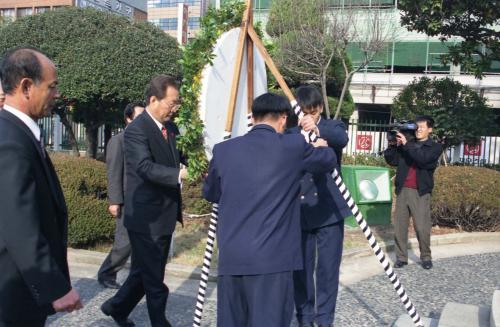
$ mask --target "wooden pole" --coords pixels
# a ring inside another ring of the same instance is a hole
[[[247,0],[247,7],[243,15],[240,34],[237,46],[237,53],[235,67],[235,71],[233,77],[231,89],[230,100],[229,100],[227,117],[225,130],[227,135],[231,135],[234,116],[234,112],[237,98],[239,84],[245,44],[247,38],[248,30],[250,23],[249,16],[252,9],[251,6],[251,0]]]
[[[278,83],[282,89],[289,100],[291,101],[295,100],[295,98],[284,79],[277,68],[272,59],[268,53],[264,45],[255,31],[252,25],[248,27],[248,33],[253,42],[263,57],[267,66],[276,79]]]
[[[247,66],[247,112],[251,113],[252,106],[254,97],[254,46],[252,39],[246,34],[246,40]],[[249,10],[249,26],[253,26],[253,10]],[[250,7],[252,4],[250,0]]]

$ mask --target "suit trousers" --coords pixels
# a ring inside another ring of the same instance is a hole
[[[293,316],[293,272],[285,272],[257,275],[228,275],[218,276],[217,283],[217,327],[260,327],[264,326],[281,327],[289,327]]]
[[[103,262],[98,272],[98,280],[111,280],[115,281],[118,271],[122,269],[125,265],[131,253],[131,247],[130,242],[127,231],[123,224],[123,214],[118,219],[117,217],[116,222],[114,243],[110,252],[106,258]]]
[[[165,267],[171,241],[172,235],[154,236],[135,232],[128,230],[132,249],[132,260],[131,269],[128,277],[116,294],[109,302],[111,307],[111,314],[116,317],[128,317],[131,312],[144,295],[146,295],[147,308],[152,327],[166,327],[170,326],[165,316],[165,312],[169,289],[164,283]]]
[[[302,230],[302,246],[304,258],[304,269],[299,271],[294,271],[294,287],[296,312],[299,323],[308,324],[315,322],[319,325],[324,326],[328,326],[332,324],[334,319],[339,283],[339,270],[341,262],[343,248],[344,228],[344,220],[334,224],[308,231]]]
[[[423,261],[431,260],[430,238],[432,225],[430,204],[431,202],[431,194],[429,193],[420,196],[416,189],[403,187],[401,191],[397,196],[396,203],[394,227],[395,227],[395,241],[396,255],[397,259],[404,262],[408,262],[408,253],[407,249],[408,237],[408,231],[410,216],[413,218],[413,224],[419,244],[420,254],[420,259]]]

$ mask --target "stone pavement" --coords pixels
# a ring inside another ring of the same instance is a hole
[[[500,233],[490,233],[472,237],[470,233],[464,237],[458,236],[459,244],[446,244],[453,236],[441,236],[433,237],[433,246],[434,268],[426,271],[420,267],[417,253],[410,252],[410,265],[396,271],[421,316],[437,318],[448,301],[486,306],[491,304],[491,297],[495,289],[500,289]],[[399,315],[406,312],[376,258],[367,251],[347,251],[341,267],[341,285],[338,299],[335,323],[335,327],[390,326]],[[74,287],[78,289],[86,306],[77,313],[54,315],[48,321],[47,326],[76,327],[108,327],[115,326],[111,318],[104,316],[98,308],[103,302],[114,294],[113,290],[102,289],[95,279],[98,265],[90,263],[81,263],[76,256],[71,255],[70,266]],[[167,316],[174,327],[191,326],[193,309],[198,287],[198,280],[186,278],[179,274],[167,273],[166,282],[170,289],[167,311]],[[216,326],[216,286],[212,281],[209,287],[202,326]],[[139,327],[149,327],[146,304],[143,299],[130,316]],[[119,274],[119,282],[126,278],[127,270]],[[297,327],[295,318],[292,327]]]

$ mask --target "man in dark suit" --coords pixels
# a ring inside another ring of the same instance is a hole
[[[218,278],[217,327],[248,326],[252,327],[271,326],[289,326],[293,315],[293,271],[303,267],[300,243],[300,218],[299,181],[305,171],[324,173],[333,169],[336,161],[334,153],[322,139],[315,144],[318,148],[306,143],[303,136],[298,134],[282,135],[291,106],[285,97],[267,93],[255,99],[252,109],[255,126],[248,134],[217,144],[213,150],[213,156],[203,190],[206,199],[219,205],[217,237],[219,251]]]
[[[4,108],[0,112],[0,265],[0,327],[29,327],[44,326],[47,316],[58,311],[70,312],[82,308],[78,293],[71,286],[67,260],[67,210],[63,194],[56,174],[49,157],[40,142],[40,132],[36,120],[49,114],[54,104],[54,99],[58,97],[56,67],[46,56],[33,49],[19,48],[6,53],[0,65],[0,75],[6,98]]]
[[[116,223],[114,243],[110,252],[102,264],[98,272],[98,282],[104,287],[119,290],[120,286],[116,281],[117,272],[124,267],[131,253],[131,247],[127,231],[123,224],[123,211],[125,187],[124,150],[124,131],[121,131],[110,139],[107,146],[106,157],[108,194],[109,205],[108,210],[113,217],[116,218]],[[139,115],[144,111],[144,106],[139,103],[129,103],[124,110],[124,118],[126,127]]]
[[[301,181],[301,197],[302,246],[304,258],[304,269],[294,272],[295,299],[297,318],[301,326],[314,326],[314,322],[321,327],[333,325],[339,281],[339,270],[342,256],[344,229],[344,218],[350,215],[350,210],[333,180],[330,172],[326,173],[306,173]],[[337,154],[336,170],[340,172],[340,159],[342,155],[342,149],[349,143],[344,123],[339,120],[326,119],[321,117],[324,106],[322,95],[314,86],[301,86],[296,91],[297,100],[306,115],[301,120],[298,126],[287,131],[291,133],[298,133],[302,130],[313,131],[327,142],[329,147]]]
[[[180,156],[176,146],[175,134],[169,122],[179,107],[179,96],[176,81],[167,76],[161,75],[152,79],[146,91],[147,108],[145,112],[134,120],[125,130],[125,165],[127,182],[125,195],[124,224],[128,231],[132,249],[132,266],[129,276],[115,296],[104,303],[101,308],[104,313],[112,317],[119,326],[135,326],[127,317],[145,294],[151,325],[155,327],[171,326],[164,315],[169,291],[163,282],[167,257],[172,236],[177,220],[182,223],[181,210],[180,180],[188,175],[186,169],[180,169]]]

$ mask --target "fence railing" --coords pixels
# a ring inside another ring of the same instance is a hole
[[[343,153],[349,155],[361,155],[380,156],[387,147],[387,133],[390,126],[387,121],[377,120],[350,120],[348,124],[348,131],[349,141],[348,145],[344,148]],[[465,144],[447,149],[446,154],[450,163],[480,166],[489,165],[500,165],[500,137],[496,136],[483,136],[480,143],[475,145]],[[38,122],[44,132],[44,136],[45,144],[55,151],[63,151],[70,150],[69,133],[59,120],[56,114],[52,117],[48,117],[43,119]],[[71,123],[80,150],[85,151],[87,147],[85,128],[82,124],[75,123]],[[105,131],[104,125],[98,129],[98,152],[103,152],[106,146]],[[112,130],[112,135],[116,134],[120,129]]]

